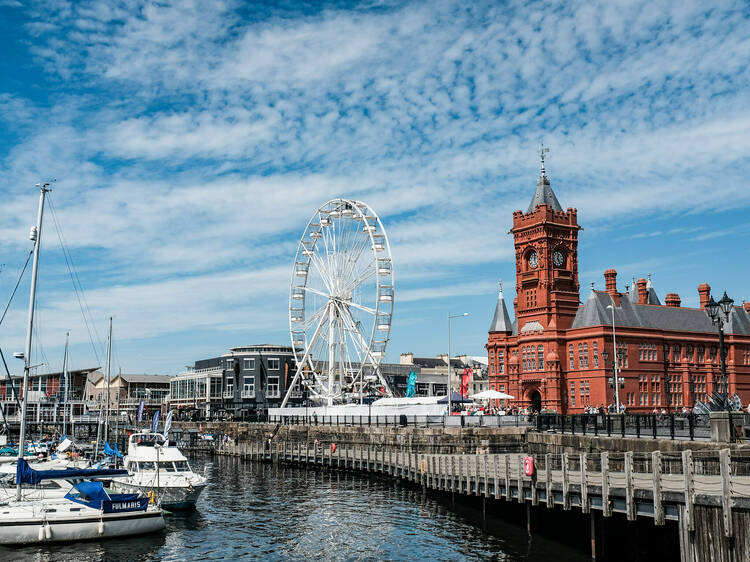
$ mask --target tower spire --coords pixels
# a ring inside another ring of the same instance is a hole
[[[544,204],[549,205],[554,211],[562,211],[562,208],[550,185],[549,180],[546,175],[545,163],[546,155],[550,149],[542,144],[539,153],[541,161],[541,175],[538,181],[537,188],[529,206],[526,214],[534,212],[537,206]]]

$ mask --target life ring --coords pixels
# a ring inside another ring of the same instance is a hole
[[[534,461],[533,457],[527,455],[524,459],[524,469],[525,475],[530,477],[533,476],[535,470]]]

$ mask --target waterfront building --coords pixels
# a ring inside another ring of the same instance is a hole
[[[140,402],[144,400],[144,416],[149,419],[154,412],[163,410],[169,395],[171,377],[167,375],[145,374],[129,374],[121,373],[111,377],[109,385],[109,406],[110,416],[116,416],[118,412],[122,421],[135,422]],[[89,412],[98,415],[99,411],[106,408],[107,380],[100,370],[90,372],[87,378],[85,392]]]
[[[253,419],[265,414],[269,407],[279,407],[296,371],[293,349],[289,346],[262,344],[233,348],[220,356],[196,361],[194,365],[173,379],[169,406],[177,408],[183,416],[196,417],[204,419],[226,418],[239,419]],[[302,388],[298,380],[297,387],[290,397],[289,406],[300,406],[303,400]]]
[[[447,354],[440,354],[436,358],[422,357],[414,357],[414,353],[401,353],[399,364],[409,366],[409,371],[414,370],[417,375],[416,390],[416,396],[447,396],[448,384],[448,367]],[[488,389],[489,385],[487,370],[487,365],[477,358],[462,355],[451,359],[450,366],[451,381],[450,386],[455,391],[459,390],[461,376],[470,369],[470,379],[467,393],[472,394]]]
[[[29,399],[27,406],[27,419],[31,421],[41,421],[52,422],[62,419],[63,406],[65,397],[66,378],[62,372],[42,373],[30,372],[28,385]],[[78,418],[87,414],[87,404],[84,390],[87,378],[91,373],[98,372],[97,367],[87,369],[69,370],[67,379],[69,387],[68,397],[69,411]],[[11,379],[13,388],[18,394],[17,401],[8,379],[0,381],[0,398],[5,416],[16,421],[20,416],[19,400],[23,398],[23,375],[13,375]]]
[[[613,346],[612,315],[614,311],[617,347],[622,356],[618,361],[619,401],[632,412],[676,411],[704,400],[721,385],[718,332],[705,311],[712,289],[704,282],[697,287],[700,304],[698,308],[682,307],[679,295],[669,292],[662,304],[650,276],[634,280],[620,292],[615,269],[604,271],[605,291],[596,290],[593,285],[581,304],[578,274],[578,234],[580,230],[576,208],[563,209],[551,187],[542,162],[542,172],[527,212],[515,211],[512,218],[516,271],[516,297],[513,302],[514,321],[510,317],[501,286],[487,341],[490,385],[493,389],[513,395],[517,406],[580,414],[587,407],[614,404],[613,369],[617,354]],[[725,337],[729,394],[738,394],[745,405],[750,399],[750,303],[733,307],[725,328]]]

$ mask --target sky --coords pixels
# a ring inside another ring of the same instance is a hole
[[[750,188],[750,4],[743,2],[662,1],[468,2],[240,2],[225,0],[138,2],[0,0],[0,307],[8,301],[30,249],[28,229],[35,222],[39,182],[54,180],[42,236],[35,355],[48,371],[61,369],[65,332],[71,332],[71,368],[103,365],[108,318],[113,317],[113,370],[173,374],[200,359],[216,356],[232,347],[257,343],[289,344],[288,293],[294,254],[307,222],[318,207],[335,196],[363,200],[377,212],[390,238],[396,283],[393,325],[386,360],[397,362],[402,352],[431,357],[447,351],[448,313],[470,313],[452,322],[451,352],[482,356],[501,278],[511,311],[515,280],[511,212],[528,207],[539,175],[539,145],[549,146],[547,174],[562,206],[578,208],[581,295],[604,287],[603,270],[615,267],[620,291],[631,278],[651,274],[656,293],[678,292],[685,307],[698,305],[697,285],[708,281],[718,298],[724,290],[738,302],[750,296]],[[0,346],[7,356],[23,349],[29,289],[28,271],[0,328]],[[76,294],[60,240],[65,242],[80,292]]]

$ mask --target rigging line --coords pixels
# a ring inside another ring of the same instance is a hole
[[[21,405],[19,399],[19,397],[12,380],[12,377],[9,370],[3,353],[0,347],[0,359],[1,357],[6,372],[6,376],[11,388],[12,393],[17,405],[19,413],[21,410]]]
[[[33,247],[30,251],[25,263],[20,274],[16,284],[12,292],[8,302],[2,315],[0,318],[0,325],[1,325],[8,311],[17,290],[33,253]]]
[[[101,364],[101,359],[94,342],[94,335],[96,335],[96,341],[101,342],[101,339],[96,329],[90,309],[86,300],[81,282],[73,263],[73,259],[67,247],[61,228],[57,219],[55,210],[52,198],[48,196],[48,203],[61,247],[76,296],[88,334],[89,338],[97,363]],[[86,315],[87,313],[92,320],[93,330],[94,334],[92,336],[92,328]]]

